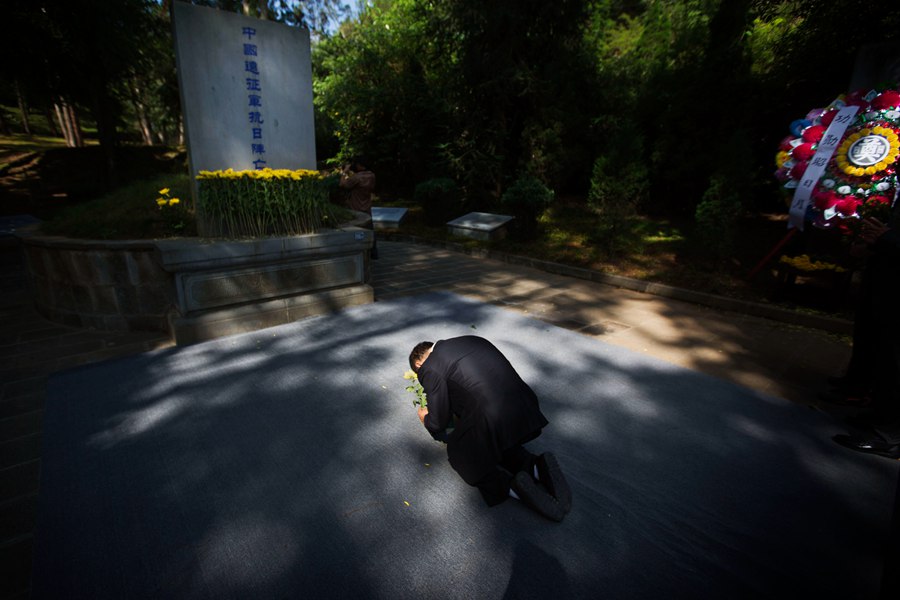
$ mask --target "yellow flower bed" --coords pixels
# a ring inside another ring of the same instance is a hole
[[[240,179],[245,178],[255,180],[270,180],[287,179],[298,180],[309,178],[321,179],[325,176],[318,171],[301,169],[297,170],[279,169],[273,169],[269,168],[257,170],[246,170],[236,171],[230,168],[225,170],[205,171],[199,171],[197,178],[199,180],[222,179]]]
[[[329,190],[326,176],[317,171],[277,169],[241,170],[226,169],[215,171],[200,171],[197,177],[199,184],[199,201],[198,221],[203,223],[204,235],[227,237],[261,237],[271,235],[297,235],[315,232],[328,223],[337,221],[335,207],[329,203]]]
[[[804,254],[795,257],[781,256],[780,262],[787,265],[802,271],[808,272],[829,271],[840,273],[847,271],[843,267],[830,263],[812,260],[808,255]]]

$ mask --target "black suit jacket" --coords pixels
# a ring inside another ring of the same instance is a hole
[[[495,469],[503,451],[534,438],[548,422],[540,410],[537,397],[499,350],[486,339],[475,336],[464,336],[438,341],[419,370],[418,377],[427,395],[429,413],[425,419],[425,426],[435,439],[441,439],[447,427],[454,424],[454,429],[447,439],[448,460],[466,482],[473,485]]]

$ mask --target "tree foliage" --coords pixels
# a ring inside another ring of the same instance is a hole
[[[284,23],[291,26],[302,26],[317,34],[324,35],[330,27],[338,24],[349,15],[350,6],[334,0],[182,0],[201,5],[255,17]],[[164,5],[174,0],[165,0]]]
[[[772,154],[787,122],[846,90],[857,51],[867,42],[899,40],[898,12],[845,0],[593,0],[538,1],[397,0],[376,2],[314,50],[321,147],[333,147],[336,158],[360,152],[376,158],[384,172],[418,181],[444,173],[464,185],[467,196],[489,207],[520,174],[533,174],[556,189],[585,193],[592,188],[598,197],[628,194],[628,202],[644,209],[693,215],[714,177],[745,207],[765,206],[777,199],[770,176]]]

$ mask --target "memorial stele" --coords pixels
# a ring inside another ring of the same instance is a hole
[[[172,10],[177,68],[191,176],[195,177],[200,170],[305,169],[316,169],[315,136],[309,30],[183,2],[172,2]]]

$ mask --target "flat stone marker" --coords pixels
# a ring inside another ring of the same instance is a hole
[[[400,207],[372,207],[372,221],[374,229],[381,229],[398,228],[405,217],[409,209]]]
[[[0,218],[0,237],[11,237],[18,230],[33,224],[40,223],[40,220],[29,214],[19,214],[21,215],[4,216]]]
[[[447,223],[448,231],[452,234],[484,241],[500,239],[506,237],[506,224],[515,217],[510,216],[479,212],[472,212]]]

